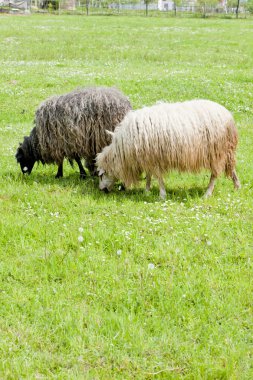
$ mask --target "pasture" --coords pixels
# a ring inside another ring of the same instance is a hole
[[[0,379],[249,379],[253,378],[252,302],[253,280],[253,188],[253,24],[251,20],[199,19],[127,17],[34,15],[27,17],[0,15],[0,60],[1,64],[0,87],[0,246],[1,257],[0,272]],[[145,195],[143,179],[138,187],[120,193],[117,188],[109,195],[98,191],[98,180],[88,176],[84,182],[79,179],[78,169],[64,162],[64,178],[55,180],[56,166],[36,165],[30,176],[23,176],[14,158],[19,142],[32,130],[34,113],[40,102],[52,95],[65,93],[79,87],[89,85],[116,86],[128,96],[134,108],[150,105],[160,100],[177,101],[199,98],[206,98],[222,104],[234,114],[239,133],[239,143],[237,155],[237,172],[243,188],[234,192],[232,181],[223,177],[218,178],[212,199],[202,199],[209,180],[209,173],[191,174],[170,173],[166,178],[167,201],[159,200],[159,186],[154,180],[151,195]]]

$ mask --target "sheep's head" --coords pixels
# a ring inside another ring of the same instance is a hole
[[[23,142],[18,148],[15,157],[18,163],[20,164],[21,170],[23,174],[27,173],[30,174],[32,170],[36,160],[32,151],[31,144],[29,138],[30,137],[25,137]]]
[[[99,189],[107,193],[111,191],[114,185],[116,180],[108,175],[103,169],[98,168],[99,184]]]

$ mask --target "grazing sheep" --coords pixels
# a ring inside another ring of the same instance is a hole
[[[131,108],[130,102],[120,91],[115,88],[94,87],[77,90],[60,96],[55,96],[48,99],[40,105],[35,114],[35,126],[28,137],[26,136],[22,144],[20,144],[15,157],[20,164],[22,172],[30,174],[33,168],[35,162],[39,161],[45,164],[56,163],[58,167],[56,178],[63,176],[63,161],[65,157],[72,163],[74,159],[79,167],[81,178],[85,178],[86,174],[81,162],[81,158],[85,158],[87,167],[93,175],[95,171],[95,158],[97,153],[101,151],[103,147],[110,143],[110,138],[106,132],[106,129],[112,131]]]
[[[235,171],[235,154],[238,138],[237,131],[231,113],[221,105],[207,100],[193,100],[175,104],[164,103],[129,112],[112,134],[112,141],[110,145],[105,147],[102,152],[97,155],[96,161],[100,179],[99,188],[107,192],[111,191],[116,179],[120,179],[128,187],[138,181],[142,172],[146,172],[147,176],[146,191],[150,190],[151,175],[158,179],[160,188],[160,196],[165,200],[166,194],[163,178],[164,174],[174,169],[180,172],[198,172],[202,169],[207,169],[211,171],[211,179],[205,197],[211,196],[213,191],[216,177],[224,171],[226,175],[232,178],[235,188],[239,188],[240,184]]]

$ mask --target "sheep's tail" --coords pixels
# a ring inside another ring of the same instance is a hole
[[[233,175],[235,168],[236,163],[235,154],[238,141],[238,134],[233,120],[231,124],[230,123],[230,128],[228,129],[229,133],[228,139],[229,143],[227,153],[227,157],[225,165],[225,175],[228,177],[233,177]]]

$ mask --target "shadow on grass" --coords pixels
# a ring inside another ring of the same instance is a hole
[[[32,188],[35,183],[44,186],[49,185],[55,187],[60,187],[69,190],[77,189],[77,194],[88,195],[95,200],[113,200],[120,203],[125,199],[135,202],[146,202],[151,203],[159,201],[162,201],[159,196],[159,187],[154,183],[149,194],[145,192],[145,181],[140,181],[139,185],[131,189],[123,190],[119,190],[120,183],[118,182],[111,193],[106,194],[102,191],[99,190],[98,185],[99,182],[98,177],[92,177],[88,173],[86,179],[81,179],[78,172],[68,173],[62,178],[55,178],[55,174],[49,173],[34,172],[29,175],[25,175],[20,172],[13,172],[11,171],[2,173],[1,177],[3,181],[6,181],[14,183],[23,183]],[[179,203],[188,201],[190,199],[201,198],[204,194],[206,189],[203,187],[195,186],[190,188],[180,187],[170,188],[166,187],[167,196],[166,200],[174,201]]]
[[[149,193],[145,193],[145,188],[142,187],[120,191],[115,188],[114,191],[108,194],[103,194],[104,197],[112,198],[121,203],[123,199],[127,198],[134,202],[144,202],[153,203],[158,201],[163,202],[159,195],[159,187],[154,186]],[[173,188],[173,189],[166,187],[166,191],[167,195],[166,200],[169,201],[173,201],[179,203],[185,202],[191,199],[201,198],[205,193],[205,189],[197,186],[190,188]]]
[[[79,173],[68,174],[62,178],[55,178],[55,174],[50,173],[32,172],[30,175],[21,173],[20,171],[15,172],[6,172],[2,173],[0,177],[4,181],[12,181],[15,183],[25,183],[29,186],[32,186],[35,182],[42,185],[57,185],[64,187],[72,187],[73,185],[77,185],[85,182],[86,181],[91,181],[94,179],[88,175],[86,179],[80,179]]]

